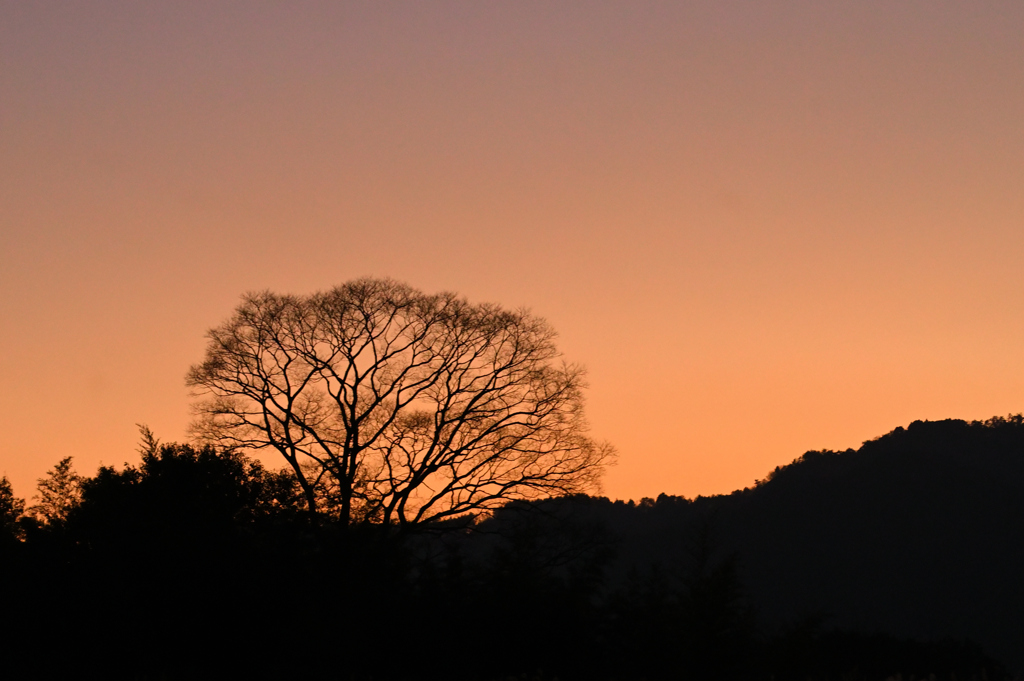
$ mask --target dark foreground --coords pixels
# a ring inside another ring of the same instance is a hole
[[[1024,513],[1016,494],[1024,437],[1020,421],[926,424],[895,432],[855,452],[810,454],[755,488],[726,497],[692,500],[667,497],[631,504],[586,497],[509,505],[483,523],[402,533],[369,524],[347,528],[309,519],[287,481],[236,454],[171,445],[152,451],[138,468],[106,469],[85,482],[82,502],[60,523],[21,522],[8,528],[0,549],[0,577],[3,581],[0,675],[6,678],[557,679],[1004,679],[1012,676],[1014,641],[1024,642],[1020,571]]]

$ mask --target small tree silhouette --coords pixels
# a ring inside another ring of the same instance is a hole
[[[46,524],[52,526],[63,525],[67,520],[69,513],[81,502],[82,492],[81,487],[82,477],[76,473],[72,467],[72,457],[68,456],[61,460],[45,477],[38,480],[37,495],[38,503],[28,509],[29,513]]]
[[[5,476],[0,479],[0,541],[5,541],[10,538],[21,538],[23,532],[18,521],[24,511],[25,501],[14,496],[12,487],[7,477]]]

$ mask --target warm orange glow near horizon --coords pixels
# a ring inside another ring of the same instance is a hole
[[[205,331],[230,315],[244,291],[311,292],[360,276],[389,276],[429,292],[452,289],[473,301],[531,308],[557,328],[565,357],[590,368],[589,414],[594,434],[619,448],[619,463],[607,475],[604,493],[612,497],[714,494],[744,487],[810,449],[845,449],[916,419],[978,419],[1024,411],[1024,40],[1024,4],[920,2],[533,3],[85,3],[44,5],[0,1],[0,469],[23,497],[57,460],[71,454],[80,472],[136,459],[137,423],[146,423],[164,440],[184,440],[189,417],[184,373],[203,356]]]

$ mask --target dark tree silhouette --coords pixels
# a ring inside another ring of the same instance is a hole
[[[36,500],[39,502],[28,509],[28,513],[44,524],[52,526],[60,526],[66,522],[69,514],[80,502],[82,477],[75,472],[72,466],[72,457],[68,456],[58,462],[46,476],[38,480]]]
[[[120,470],[110,467],[101,467],[96,476],[81,482],[82,502],[69,514],[68,525],[75,537],[89,544],[147,544],[169,553],[198,553],[211,547],[219,549],[224,539],[267,516],[294,513],[299,505],[299,497],[292,478],[265,469],[259,462],[248,459],[239,452],[171,443],[161,445],[143,428],[142,462],[139,467],[126,465]]]
[[[14,496],[13,489],[7,477],[5,476],[0,479],[0,544],[20,537],[22,533],[21,528],[18,522],[24,511],[25,501]]]
[[[561,362],[553,331],[543,320],[523,311],[508,311],[494,305],[473,305],[451,293],[428,295],[391,280],[363,279],[305,297],[263,293],[246,295],[232,318],[211,332],[205,360],[191,369],[186,382],[200,395],[196,432],[208,441],[227,446],[277,450],[293,470],[312,513],[329,511],[344,524],[365,520],[404,527],[491,509],[509,500],[575,493],[592,488],[613,450],[588,438],[583,411],[583,369]]]

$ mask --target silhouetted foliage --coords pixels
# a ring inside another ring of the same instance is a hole
[[[1005,679],[1008,675],[992,654],[1019,668],[1014,644],[1024,639],[1018,615],[1024,610],[1020,584],[1024,426],[1016,417],[982,422],[916,422],[850,452],[810,452],[752,488],[724,496],[690,500],[666,495],[629,503],[579,495],[509,503],[478,517],[449,520],[436,532],[404,533],[382,522],[347,522],[306,514],[306,497],[293,474],[269,471],[239,451],[161,443],[145,428],[138,464],[103,468],[80,482],[81,497],[60,522],[24,523],[23,505],[0,480],[0,508],[9,540],[0,554],[5,626],[0,651],[12,677],[402,679],[488,681],[503,679],[619,680],[702,679]],[[49,479],[73,474],[66,459]]]
[[[54,526],[63,525],[67,520],[68,516],[77,506],[81,499],[81,486],[82,478],[73,470],[71,456],[61,459],[45,477],[38,480],[36,497],[39,501],[28,509],[28,513],[44,524]]]
[[[0,544],[8,544],[21,538],[22,534],[22,529],[18,522],[24,511],[25,502],[14,495],[13,489],[7,477],[3,476],[0,480]]]

